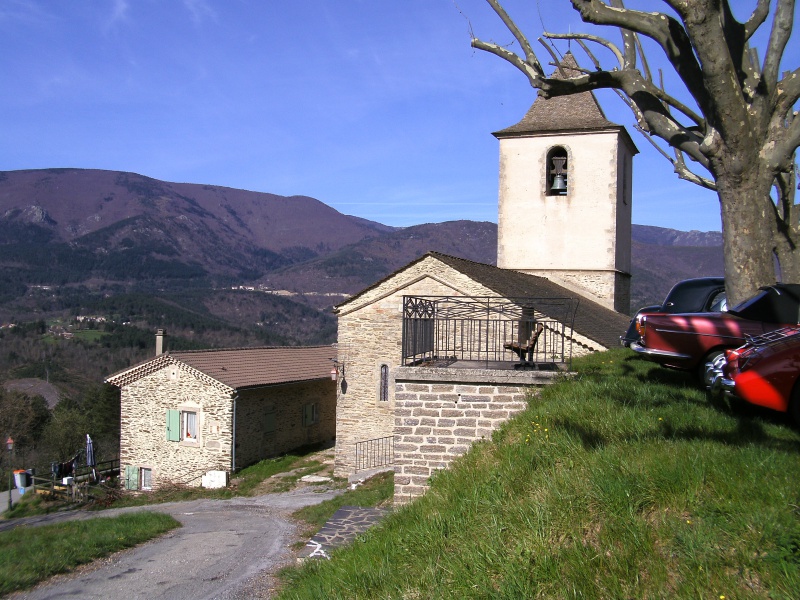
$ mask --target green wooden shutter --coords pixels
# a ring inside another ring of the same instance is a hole
[[[304,406],[303,419],[303,426],[310,426],[313,422],[313,404],[308,404]]]
[[[176,410],[167,410],[166,421],[166,437],[167,441],[180,441],[180,411]]]
[[[139,467],[130,465],[126,465],[125,470],[125,489],[132,490],[138,490],[139,486]]]

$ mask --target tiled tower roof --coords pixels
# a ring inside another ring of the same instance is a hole
[[[622,127],[607,119],[593,94],[587,91],[576,94],[546,98],[539,95],[521,121],[510,127],[494,133],[497,138],[543,132],[577,130],[618,129]],[[564,57],[559,68],[551,76],[555,79],[565,79],[579,74],[577,62],[572,54],[568,52]]]

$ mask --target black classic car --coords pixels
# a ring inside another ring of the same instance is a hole
[[[638,341],[639,335],[636,329],[637,317],[643,313],[686,313],[721,312],[726,310],[726,302],[724,278],[718,277],[705,277],[685,280],[674,285],[661,305],[648,306],[639,309],[632,319],[626,332],[620,339],[620,344],[625,347],[629,347],[632,342]]]

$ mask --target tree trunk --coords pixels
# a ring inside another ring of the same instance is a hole
[[[776,281],[774,260],[775,244],[775,220],[770,213],[774,212],[769,195],[770,185],[764,185],[765,178],[759,177],[757,172],[751,171],[735,176],[718,172],[716,179],[721,209],[725,274],[728,306],[731,307],[752,296],[760,286],[768,285]]]
[[[793,227],[788,230],[777,234],[778,241],[776,245],[776,255],[779,265],[779,273],[781,281],[789,283],[800,283],[800,248],[798,245],[800,238],[798,234],[797,227]]]
[[[778,191],[780,198],[780,215],[783,221],[776,231],[776,253],[779,263],[781,282],[800,283],[800,223],[796,212],[800,209],[795,203],[797,192],[797,167],[794,167],[786,178],[784,186],[778,185]]]

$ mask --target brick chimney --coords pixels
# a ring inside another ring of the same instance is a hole
[[[156,350],[155,352],[156,356],[161,355],[164,351],[164,339],[166,334],[166,330],[162,329],[158,329],[156,333]]]

